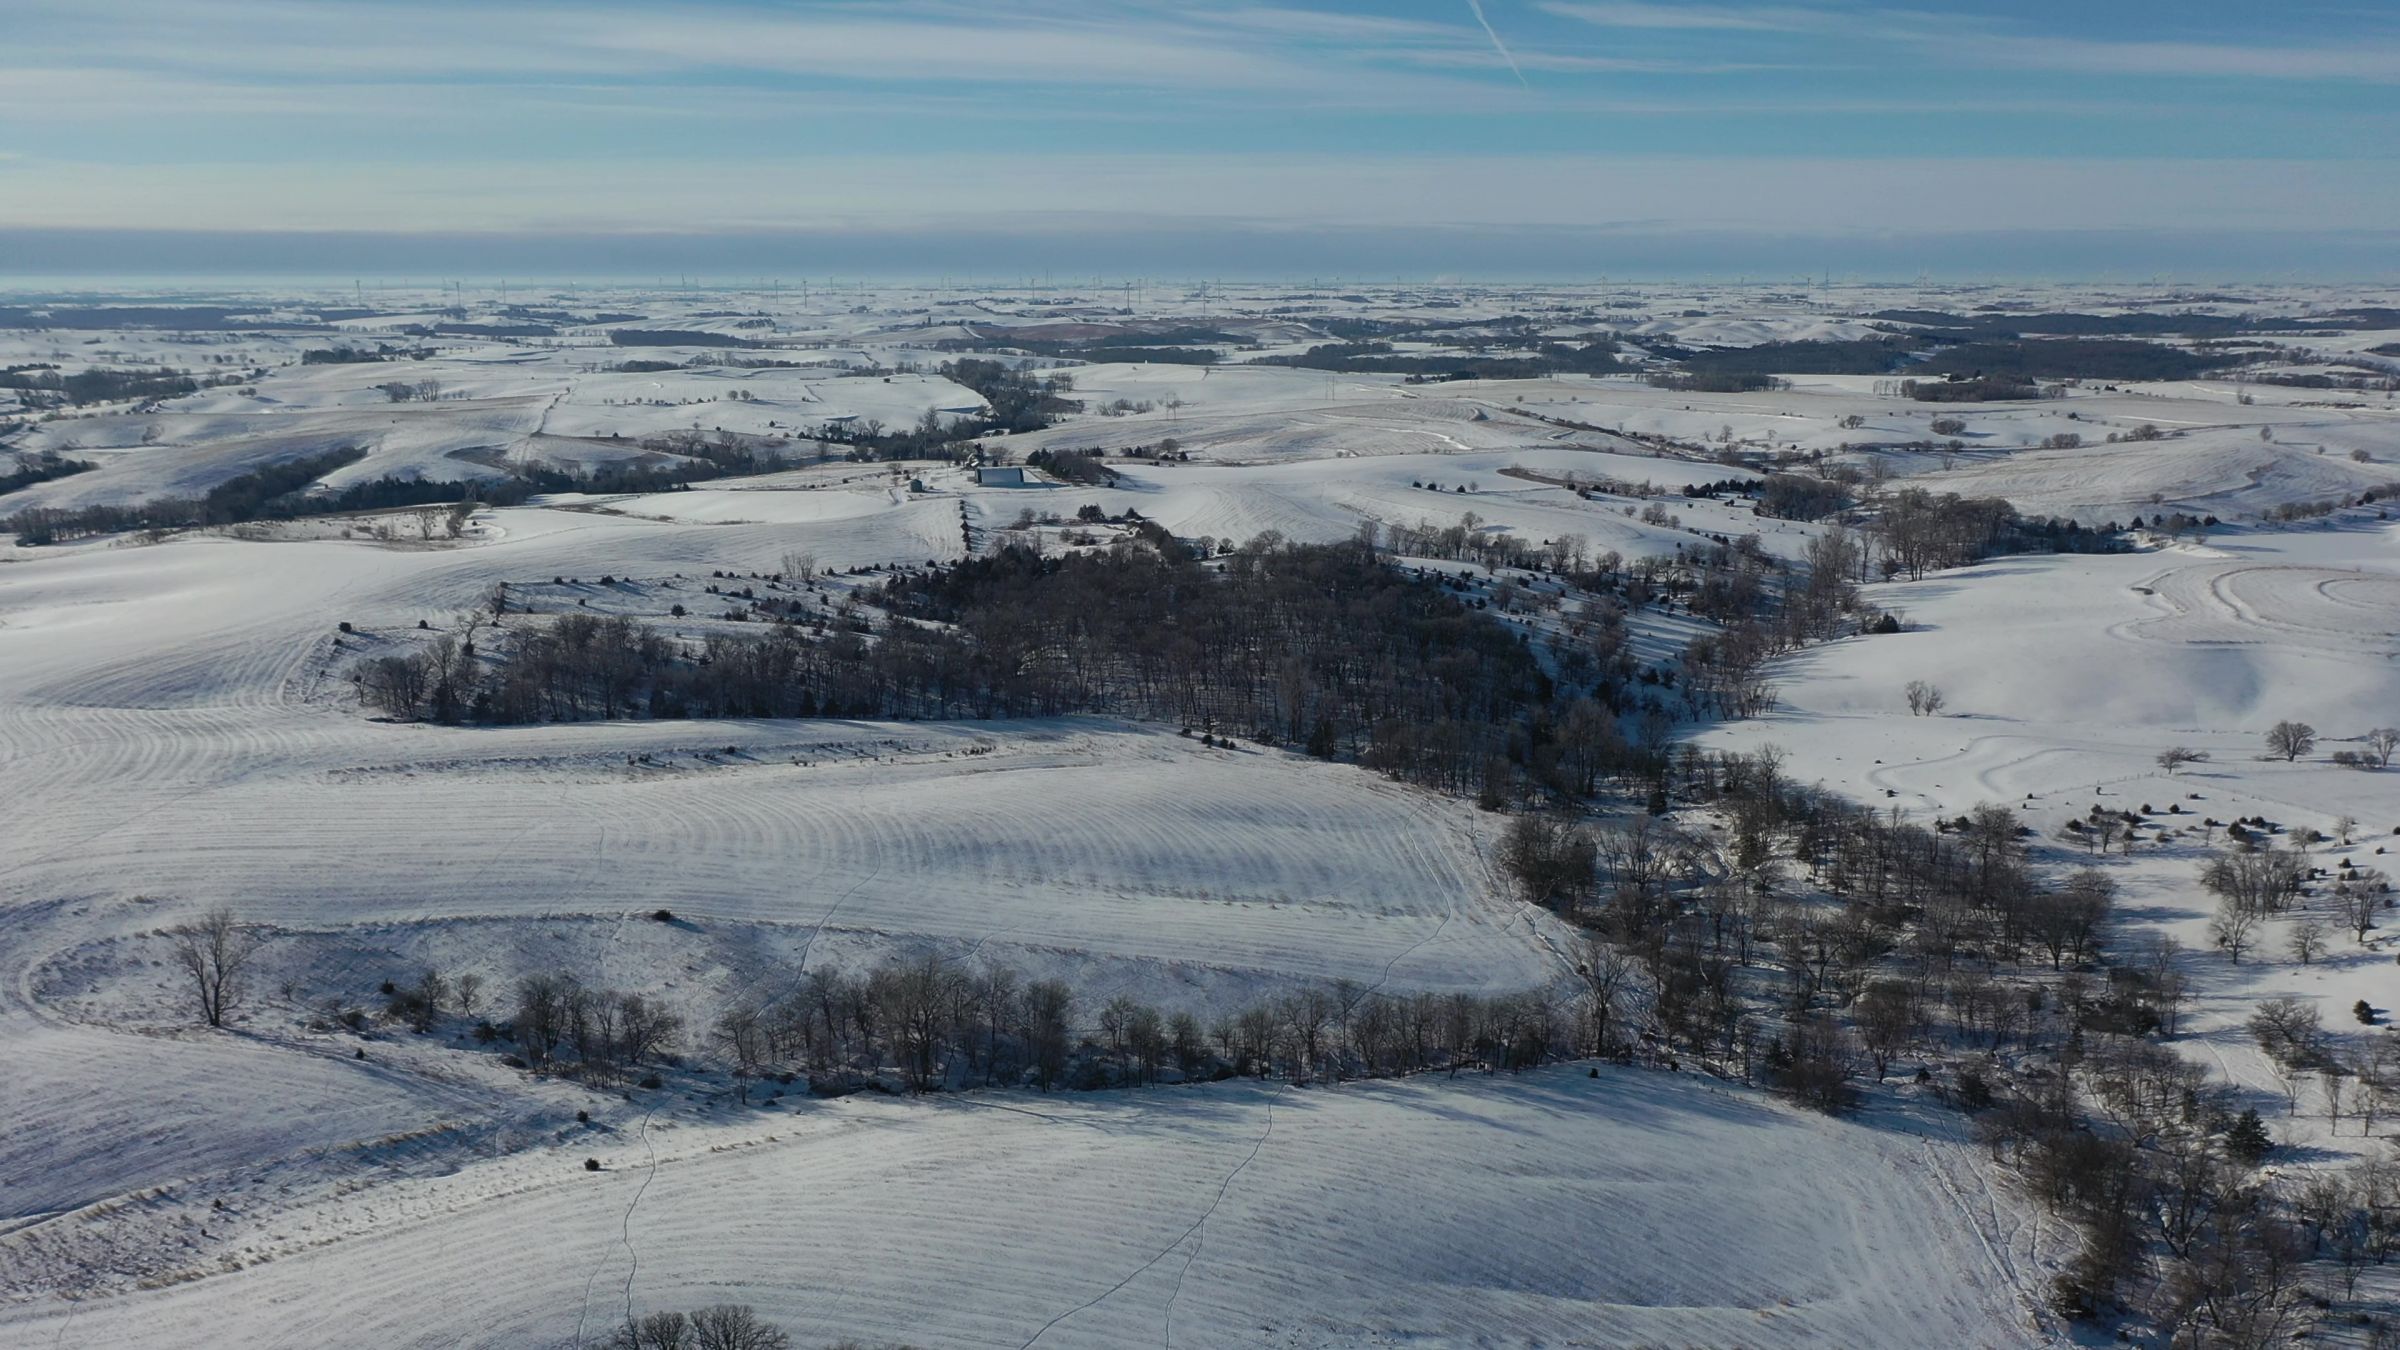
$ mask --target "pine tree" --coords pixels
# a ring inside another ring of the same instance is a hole
[[[2255,1166],[2264,1159],[2273,1147],[2273,1142],[2256,1108],[2245,1110],[2227,1132],[2227,1149],[2232,1156],[2246,1164]]]

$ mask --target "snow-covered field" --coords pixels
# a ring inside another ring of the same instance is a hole
[[[212,536],[26,551],[0,570],[0,713],[13,818],[0,854],[10,904],[5,1009],[11,1088],[0,1108],[5,1321],[60,1345],[120,1343],[131,1327],[164,1344],[187,1335],[145,1295],[53,1325],[59,1299],[181,1278],[177,1268],[253,1260],[208,1206],[223,1196],[260,1220],[403,1177],[482,1176],[495,1239],[581,1219],[517,1209],[513,1168],[570,1169],[557,1124],[581,1106],[629,1131],[638,1120],[607,1095],[539,1085],[480,1056],[380,1048],[363,1064],[327,1038],[270,1031],[201,1038],[185,1031],[155,932],[220,903],[273,932],[269,1007],[298,1009],[431,963],[505,982],[557,967],[669,999],[702,1023],[740,981],[924,950],[1207,1013],[1298,982],[1478,993],[1571,981],[1567,933],[1497,885],[1486,857],[1491,828],[1468,807],[1279,751],[1210,749],[1165,730],[1085,720],[1035,724],[626,723],[504,730],[391,726],[362,718],[345,689],[347,661],[400,643],[421,617],[446,622],[497,583],[613,569],[670,584],[722,566],[764,568],[795,546],[843,567],[956,555],[958,504],[830,484],[819,490],[727,490],[488,512],[459,544],[405,546],[362,538],[256,542]],[[1213,1166],[1223,1105],[1200,1090],[1142,1110],[1176,1163],[1129,1154],[1089,1179]],[[1127,1231],[1094,1231],[1094,1265],[1054,1264],[1055,1291],[993,1273],[1032,1314],[1046,1291],[1070,1302],[1107,1252],[1150,1241],[1169,1211],[1132,1208]],[[562,1303],[511,1320],[474,1314],[496,1344],[573,1335]],[[325,1224],[364,1237],[405,1211],[381,1197],[329,1220],[294,1212],[282,1242]],[[864,1294],[814,1313],[820,1326],[876,1330]],[[427,1345],[456,1337],[396,1304],[387,1315]],[[213,1279],[194,1288],[261,1310],[277,1305]],[[982,1202],[996,1225],[1018,1192],[1004,1185]],[[776,1264],[716,1276],[746,1290]],[[205,1191],[194,1225],[166,1213]],[[923,1143],[931,1157],[983,1133]],[[979,1344],[967,1323],[940,1339]]]
[[[0,1345],[577,1344],[636,1310],[739,1299],[816,1345],[851,1336],[932,1345],[1740,1344],[2025,1345],[2060,1335],[2038,1306],[2059,1251],[1940,1113],[1914,1097],[1835,1124],[1691,1073],[1583,1068],[1308,1089],[1229,1084],[1099,1093],[735,1104],[698,1070],[637,1094],[527,1076],[464,1044],[306,1029],[307,1009],[430,965],[506,983],[550,967],[663,999],[702,1027],[735,991],[800,970],[927,954],[1210,1015],[1304,986],[1494,995],[1575,987],[1580,936],[1512,892],[1493,861],[1502,818],[1347,766],[1125,722],[603,722],[516,728],[397,725],[364,716],[349,671],[454,624],[505,582],[560,607],[642,615],[693,641],[731,625],[701,614],[712,573],[777,574],[795,554],[834,574],[954,561],[1030,514],[1137,513],[1184,538],[1345,540],[1362,526],[1451,527],[1655,559],[1746,534],[1793,560],[1820,531],[1684,489],[1783,469],[1853,469],[2093,522],[2178,509],[2225,519],[2204,539],[2097,557],[2014,557],[1872,590],[1907,626],[1786,657],[1771,715],[1700,732],[1705,745],[1784,747],[1789,774],[1922,819],[2004,802],[2041,834],[2047,864],[2084,862],[2058,830],[2094,805],[2155,807],[2176,836],[2102,863],[2124,887],[2123,927],[2181,936],[2197,999],[2183,1049],[2272,1106],[2283,1092],[2240,1024],[2261,996],[2302,993],[2342,1027],[2353,999],[2395,1002],[2382,935],[2307,966],[2209,952],[2187,813],[2359,830],[2316,861],[2400,851],[2400,776],[2256,758],[2267,724],[2305,719],[2335,746],[2400,718],[2400,529],[2372,505],[2273,528],[2258,515],[2400,481],[2400,418],[2387,395],[2211,381],[2078,387],[2039,402],[1928,406],[1875,377],[1808,375],[1754,394],[1682,393],[1625,375],[1439,380],[1235,363],[1323,341],[1312,323],[1542,313],[1541,332],[1690,348],[1887,336],[1886,308],[2068,305],[2060,295],[1563,288],[1536,295],[1384,288],[1355,303],[1264,288],[1193,290],[1144,315],[895,288],[830,297],[579,295],[546,337],[403,331],[466,317],[433,296],[303,332],[0,329],[0,365],[187,366],[233,378],[184,396],[23,417],[0,445],[99,464],[0,499],[7,513],[193,496],[254,468],[342,447],[367,454],[326,481],[502,479],[510,467],[678,463],[671,434],[736,434],[779,469],[670,492],[565,494],[480,512],[457,538],[430,538],[388,513],[0,551]],[[1182,323],[1235,336],[1216,367],[999,354],[1069,375],[1085,412],[987,445],[994,456],[1104,449],[1112,485],[980,486],[963,466],[842,462],[813,433],[977,416],[983,396],[931,370],[952,344],[1075,331],[1138,338]],[[259,1017],[227,1034],[186,1028],[159,932],[222,904],[272,934]],[[756,340],[732,366],[720,346],[610,346],[613,326]],[[395,361],[298,365],[334,341],[424,348]],[[2352,1155],[2374,1143],[2302,1117],[2279,1129]],[[1633,621],[1644,661],[1665,656],[1654,634],[1698,620],[1646,611]],[[1899,689],[1918,678],[1945,690],[1941,716],[1911,717]],[[2314,340],[2365,368],[2390,332]],[[2374,299],[2298,291],[2259,302],[2313,312]],[[2213,755],[2170,779],[2151,762],[2171,744]],[[387,398],[394,378],[438,382],[438,400]]]
[[[2016,557],[1877,589],[1876,599],[1906,613],[1908,632],[1836,643],[1793,658],[1778,671],[1783,706],[1768,716],[1706,733],[1715,745],[1784,747],[1790,773],[1922,821],[1956,816],[1983,802],[2010,806],[2036,834],[2039,860],[2057,869],[2097,865],[2120,886],[2120,944],[2154,933],[2177,939],[2195,1003],[2175,1046],[2232,1084],[2293,1144],[2333,1159],[2383,1156],[2387,1147],[2353,1120],[2330,1122],[2313,1087],[2295,1105],[2244,1024],[2261,999],[2291,995],[2315,1004],[2341,1053],[2354,1058],[2391,1031],[2357,1025],[2354,1002],[2388,1010],[2400,989],[2389,917],[2360,944],[2341,926],[2323,894],[2269,924],[2240,963],[2214,948],[2208,926],[2215,902],[2199,885],[2200,866],[2224,841],[2201,825],[2262,816],[2287,833],[2310,827],[2329,837],[2306,860],[2330,873],[2345,859],[2389,874],[2400,861],[2400,772],[2351,770],[2328,762],[2331,751],[2360,748],[2368,730],[2400,724],[2400,523],[2357,510],[2306,526],[2225,531],[2203,543],[2108,557]],[[2060,832],[2093,809],[2142,812],[2154,826],[2132,853],[2096,856]],[[2264,732],[2286,719],[2314,726],[2323,740],[2297,763],[2266,754]],[[2286,954],[2289,930],[2310,919],[2332,927],[2327,955],[2303,965]],[[1911,716],[1902,689],[1910,679],[1932,682],[1948,701],[1938,716]],[[2210,756],[2169,776],[2155,758],[2176,745]],[[2331,840],[2344,816],[2357,821],[2348,845]]]
[[[958,1346],[1481,1344],[2022,1345],[2047,1340],[2014,1287],[2023,1250],[1979,1233],[2022,1222],[1958,1145],[1922,1135],[1908,1119],[1833,1124],[1687,1077],[1563,1068],[1498,1079],[1427,1080],[1326,1091],[1252,1086],[1032,1100],[993,1095],[936,1103],[853,1100],[769,1111],[691,1109],[566,1126],[526,1153],[439,1176],[407,1175],[360,1194],[278,1209],[236,1178],[220,1211],[196,1188],[108,1216],[106,1223],[206,1227],[224,1253],[146,1293],[0,1312],[12,1336],[37,1344],[209,1343],[266,1345],[564,1345],[634,1311],[741,1296],[810,1345],[851,1337]]]

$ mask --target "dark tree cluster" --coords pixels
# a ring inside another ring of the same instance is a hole
[[[1772,342],[1746,347],[1689,351],[1678,358],[1679,364],[1692,374],[1880,374],[1896,370],[1911,357],[1915,343],[1899,338],[1875,338],[1851,340]]]
[[[555,337],[559,331],[551,325],[531,322],[501,323],[442,322],[433,324],[410,324],[401,326],[400,331],[413,336],[427,336],[481,338],[496,338]]]
[[[546,625],[524,625],[507,657],[462,663],[451,673],[458,716],[508,723],[614,716],[968,718],[1110,713],[1223,729],[1290,745],[1326,740],[1358,749],[1367,764],[1393,775],[1458,790],[1584,752],[1559,749],[1570,706],[1552,707],[1558,692],[1524,641],[1437,585],[1395,571],[1362,545],[1290,546],[1265,538],[1207,565],[1155,527],[1136,527],[1144,541],[1052,558],[1012,546],[993,556],[893,577],[873,594],[885,620],[832,627],[777,623],[758,638],[714,636],[695,649],[634,621],[570,613]],[[442,681],[431,670],[383,705],[396,716],[427,715]],[[389,683],[379,671],[361,671],[373,688]],[[441,659],[430,651],[401,660],[423,664]]]
[[[20,544],[35,546],[125,530],[158,531],[431,505],[514,505],[546,493],[637,494],[677,490],[710,478],[763,472],[779,466],[783,460],[736,436],[680,431],[643,442],[644,450],[678,457],[671,463],[605,465],[580,473],[544,464],[511,465],[507,476],[489,479],[449,480],[387,475],[330,491],[309,491],[315,480],[365,458],[365,452],[347,447],[251,471],[221,483],[199,498],[161,498],[134,505],[31,509],[0,519],[0,529],[18,534]]]
[[[88,461],[66,459],[53,452],[46,452],[27,458],[20,458],[10,472],[0,475],[0,496],[42,483],[95,469],[97,465]]]
[[[2182,950],[2165,937],[2104,951],[2115,887],[2096,869],[2047,880],[2033,871],[2016,811],[1996,804],[1921,826],[1783,779],[1775,755],[1712,755],[1687,747],[1663,771],[1654,808],[1673,800],[1711,807],[1724,833],[1701,837],[1641,818],[1588,829],[1588,849],[1549,826],[1512,828],[1502,857],[1526,886],[1639,964],[1656,1034],[1677,1052],[1707,1058],[1822,1109],[1844,1109],[1859,1079],[1916,1061],[1920,1080],[1976,1117],[1976,1129],[2043,1205],[2074,1224],[2082,1249],[2053,1284],[2056,1306],[2077,1318],[2140,1313],[2172,1344],[2276,1344],[2336,1299],[2355,1299],[2360,1274],[2400,1253],[2400,1177],[2378,1160],[2281,1184],[2254,1170],[2275,1148],[2259,1112],[2169,1045],[2189,998]],[[2327,1119],[2338,1129],[2346,1111],[2368,1135],[2400,1096],[2400,1044],[2377,1034],[2355,1054],[2342,1051],[2306,999],[2263,1002],[2249,1023],[2295,1110],[2304,1084],[2321,1081]],[[2264,850],[2213,861],[2204,882],[2240,906],[2266,913],[2291,903],[2296,869]],[[1781,1025],[1760,1023],[1744,986],[1787,1000]],[[1803,868],[1822,897],[1786,892],[1779,873]]]
[[[404,349],[381,344],[373,348],[346,346],[303,350],[300,361],[303,366],[381,363],[404,358],[420,358],[431,355],[431,349]]]
[[[1733,370],[1703,370],[1684,372],[1654,372],[1645,376],[1645,382],[1655,387],[1682,392],[1739,393],[1771,391],[1788,387],[1788,381],[1761,372]]]
[[[222,306],[197,305],[189,306],[0,306],[0,328],[67,329],[73,330],[140,329],[193,332],[202,331],[253,331],[321,328],[322,323],[276,323],[259,319],[243,311]],[[319,317],[331,319],[336,312],[328,311]]]
[[[610,332],[611,344],[621,347],[701,347],[748,348],[760,345],[750,339],[702,330],[650,330],[618,327]]]
[[[1085,361],[1124,363],[1193,365],[1215,365],[1222,360],[1221,352],[1205,347],[1113,347],[1078,349],[1065,354]]]
[[[1119,476],[1116,471],[1107,465],[1100,450],[1053,450],[1044,448],[1033,451],[1025,462],[1062,482],[1086,486],[1114,486]]]
[[[687,1313],[669,1310],[631,1317],[600,1344],[601,1350],[790,1350],[792,1342],[788,1334],[758,1316],[749,1305],[716,1304]]]
[[[1924,402],[1980,402],[2030,400],[2041,398],[2041,389],[2031,382],[2012,376],[2000,376],[1958,374],[1939,380],[1904,379],[1900,385],[1903,397]]]
[[[1374,340],[1318,344],[1299,354],[1255,358],[1251,363],[1341,372],[1401,374],[1416,382],[1475,379],[1528,379],[1563,373],[1599,374],[1616,373],[1632,369],[1617,358],[1617,344],[1604,338],[1573,344],[1558,342],[1492,344],[1524,347],[1521,355],[1398,354],[1388,341]]]
[[[1771,474],[1756,484],[1757,513],[1762,516],[1795,521],[1813,521],[1837,514],[1855,504],[1855,499],[1845,484],[1827,479],[1795,474]]]
[[[989,408],[962,429],[958,438],[1010,434],[1045,429],[1059,416],[1079,410],[1081,405],[1064,396],[1073,387],[1067,377],[1058,375],[1039,377],[1003,362],[965,357],[940,366],[938,373],[984,397]]]
[[[512,1042],[521,1061],[534,1070],[571,1073],[602,1083],[619,1083],[642,1065],[672,1061],[683,1033],[683,1021],[660,1002],[642,995],[590,987],[567,973],[538,973],[521,978],[514,989],[511,1015],[506,1027],[494,1031]]]
[[[1469,1069],[1492,1071],[1536,1065],[1558,1055],[1596,1053],[1590,1019],[1541,995],[1387,994],[1349,982],[1299,988],[1210,1018],[1156,1007],[1120,993],[1100,1000],[1055,979],[1030,980],[1010,966],[967,966],[928,954],[892,960],[855,975],[820,967],[801,973],[770,971],[737,996],[709,1029],[711,1056],[731,1071],[745,1100],[753,1082],[798,1083],[819,1094],[855,1091],[896,1075],[899,1085],[917,1092],[995,1085],[1082,1090],[1251,1076],[1305,1082]]]
[[[2024,552],[2099,553],[2120,551],[2127,547],[2114,523],[2091,528],[2070,520],[2021,517],[2012,504],[1999,497],[1972,498],[1905,487],[1878,496],[1866,532],[1873,543],[1876,563],[1884,576],[1919,578],[1927,571],[1960,566],[2003,554]]]
[[[27,404],[47,402],[75,405],[136,399],[149,400],[177,397],[198,391],[202,382],[188,374],[167,369],[118,369],[96,368],[65,374],[54,368],[35,365],[0,369],[0,387],[21,391]],[[231,375],[215,382],[236,383],[241,377]]]
[[[161,530],[236,523],[261,519],[287,519],[321,509],[301,496],[317,478],[365,458],[365,451],[346,448],[291,460],[247,472],[214,486],[199,498],[162,498],[131,505],[101,505],[74,509],[36,508],[0,520],[0,528],[16,534],[23,545],[42,545],[96,534],[132,530]]]

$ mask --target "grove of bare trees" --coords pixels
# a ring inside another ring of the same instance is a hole
[[[1924,680],[1911,680],[1903,690],[1911,714],[1917,716],[1928,716],[1938,713],[1945,704],[1945,696],[1939,688]]]
[[[788,1350],[792,1343],[788,1334],[764,1320],[748,1305],[718,1304],[687,1312],[663,1311],[628,1320],[600,1345],[606,1350]]]

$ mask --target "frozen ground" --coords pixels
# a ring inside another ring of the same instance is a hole
[[[793,546],[845,567],[955,554],[959,504],[828,482],[823,488],[668,495],[698,520],[636,510],[651,499],[489,511],[460,544],[398,546],[354,537],[264,543],[210,536],[29,551],[0,569],[0,765],[14,813],[0,855],[9,909],[0,1010],[12,1088],[0,1104],[0,1322],[58,1311],[60,1296],[125,1290],[248,1256],[211,1206],[180,1207],[204,1191],[285,1234],[381,1234],[405,1209],[386,1187],[405,1178],[483,1177],[496,1229],[580,1221],[516,1213],[507,1168],[554,1147],[574,1108],[635,1127],[612,1097],[540,1083],[454,1048],[380,1047],[363,1063],[338,1039],[288,1032],[296,1010],[429,960],[503,983],[528,970],[562,968],[660,995],[703,1023],[734,981],[925,950],[1206,1012],[1300,981],[1475,992],[1540,987],[1571,978],[1558,926],[1494,885],[1485,858],[1489,828],[1472,810],[1344,768],[1264,750],[1209,750],[1166,730],[1084,721],[1021,725],[623,723],[492,731],[382,725],[349,706],[346,664],[471,605],[496,582],[618,569],[663,583],[723,566],[766,568]],[[249,1034],[198,1037],[181,1028],[153,933],[220,902],[276,933],[264,1020]],[[1197,1092],[1147,1124],[1188,1173],[1217,1162],[1214,1099]],[[111,1326],[93,1304],[57,1345],[185,1338],[147,1311]],[[1129,1232],[1092,1238],[1104,1251],[1150,1241],[1160,1214],[1134,1208]],[[715,1277],[745,1290],[782,1279],[720,1267]],[[1153,1171],[1155,1161],[1127,1155],[1095,1179]],[[818,1315],[863,1326],[864,1297]],[[1063,1265],[1057,1293],[1081,1296],[1082,1266]],[[987,1225],[1020,1193],[992,1192]],[[665,906],[676,925],[634,918]]]
[[[233,1203],[212,1210],[215,1187],[178,1188],[114,1222],[207,1227],[211,1259],[154,1290],[77,1302],[0,1306],[0,1335],[61,1346],[202,1340],[249,1345],[564,1345],[625,1313],[738,1296],[812,1345],[850,1336],[956,1346],[1489,1344],[2022,1345],[2053,1342],[2017,1292],[2029,1221],[1986,1188],[1967,1148],[1925,1135],[1906,1117],[1834,1124],[1682,1075],[1563,1069],[1513,1076],[1300,1090],[1248,1085],[1030,1100],[1005,1094],[931,1103],[858,1099],[772,1111],[694,1108],[649,1117],[622,1111],[507,1158],[287,1208],[266,1206],[238,1173],[223,1184]]]
[[[2293,923],[2334,917],[2323,895],[2269,925],[2240,964],[2213,948],[2207,930],[2215,901],[2197,884],[2200,865],[2217,849],[2199,823],[2262,816],[2288,832],[2309,826],[2330,836],[2343,816],[2359,821],[2352,845],[2318,844],[2308,862],[2330,872],[2343,857],[2390,875],[2400,863],[2400,771],[2360,772],[2327,761],[2374,727],[2400,724],[2400,525],[2356,510],[2310,526],[2224,531],[2205,544],[2108,557],[2011,558],[1876,590],[1876,599],[1906,613],[1908,632],[1836,643],[1784,662],[1777,675],[1784,705],[1767,717],[1708,733],[1711,744],[1784,747],[1790,773],[1921,820],[1958,815],[1984,801],[2012,806],[2039,835],[2038,860],[2055,870],[2095,864],[2120,885],[2119,945],[2154,931],[2180,940],[2196,1003],[2175,1045],[2239,1089],[2301,1157],[2330,1161],[2385,1152],[2353,1119],[2329,1123],[2318,1088],[2303,1088],[2296,1105],[2242,1023],[2261,999],[2290,994],[2313,1000],[2345,1056],[2392,1032],[2358,1025],[2351,1005],[2395,1006],[2393,919],[2385,918],[2362,945],[2335,921],[2328,955],[2303,966],[2285,953]],[[2150,811],[2158,829],[2131,854],[2094,858],[2059,832],[2092,808]],[[2324,743],[2297,763],[2265,757],[2263,732],[2287,718],[2317,727]],[[1948,700],[1940,716],[1910,716],[1901,687],[1914,678],[1938,685]],[[2154,757],[2179,745],[2212,757],[2169,777]]]
[[[463,1046],[299,1031],[297,1009],[430,963],[491,978],[566,965],[705,1016],[762,973],[929,951],[1202,1011],[1329,979],[1394,990],[1509,992],[1571,981],[1570,935],[1496,882],[1491,817],[1350,768],[1123,724],[603,723],[501,730],[390,726],[358,714],[345,671],[452,621],[502,582],[650,616],[718,571],[776,572],[795,551],[834,571],[950,560],[1026,513],[1136,510],[1184,537],[1345,539],[1365,523],[1476,528],[1647,557],[1751,532],[1789,558],[1814,532],[1682,489],[1752,475],[1740,459],[1849,465],[2092,521],[2183,508],[2228,519],[2206,542],[2115,557],[2009,559],[1878,591],[1910,627],[1786,661],[1777,713],[1707,738],[1786,747],[1790,772],[1920,816],[2006,801],[2045,835],[2097,802],[2361,827],[2365,863],[2400,822],[2400,777],[2254,759],[2264,726],[2294,716],[2339,739],[2400,720],[2400,534],[2372,509],[2268,531],[2259,514],[2400,479],[2400,419],[2384,396],[2209,382],[2076,388],[2063,400],[1953,407],[1906,402],[1877,377],[1807,376],[1760,394],[1680,393],[1624,376],[1430,382],[1279,367],[1004,359],[1066,367],[1089,411],[992,449],[1132,449],[1113,488],[977,487],[961,468],[822,462],[816,428],[970,416],[980,396],[928,371],[955,344],[1223,328],[1227,358],[1307,351],[1330,322],[1532,314],[1540,332],[1697,347],[1877,336],[1887,307],[2143,308],[2139,293],[1369,288],[1356,301],[1268,286],[1065,302],[893,288],[709,297],[562,293],[549,336],[406,334],[403,326],[511,317],[419,294],[338,326],[342,340],[426,348],[403,362],[299,366],[332,332],[0,329],[0,365],[190,366],[240,377],[185,397],[24,421],[8,446],[102,465],[10,496],[7,510],[190,495],[263,463],[353,445],[369,457],[333,479],[493,477],[508,464],[662,462],[643,438],[721,429],[790,457],[786,470],[664,494],[559,497],[480,514],[458,542],[377,540],[377,518],[0,552],[0,1046],[0,1344],[567,1344],[626,1311],[739,1298],[813,1343],[850,1335],[931,1344],[2033,1344],[2054,1335],[2028,1314],[2057,1251],[1940,1126],[1891,1106],[1837,1125],[1684,1075],[1573,1071],[1299,1091],[1258,1087],[733,1107],[696,1076],[635,1101],[523,1075]],[[2201,1000],[2183,1045],[2270,1107],[2282,1094],[2238,1024],[2264,994],[2391,1001],[2386,948],[2232,966],[2206,949],[2188,834],[2116,860],[2128,925],[2182,934]],[[267,1016],[235,1035],[177,1026],[157,932],[221,902],[276,933]],[[611,345],[620,325],[743,338],[769,366],[722,365],[725,347]],[[2261,312],[2317,312],[2378,297],[2299,291],[2256,297]],[[1945,716],[1908,717],[1898,687],[1920,677],[1946,689]],[[2395,335],[2349,332],[2317,344],[2370,367]],[[2348,1154],[2368,1145],[2301,1115],[2277,1129]],[[392,403],[376,386],[397,377],[438,381],[440,401]],[[2215,755],[2172,781],[2150,763],[2170,743]],[[1574,491],[1573,480],[1655,484],[1653,499]],[[2168,439],[2105,442],[2149,423]]]
[[[2375,289],[2264,288],[2233,297],[2163,295],[2149,288],[1551,287],[1516,291],[1377,285],[1335,295],[1272,287],[1199,287],[1132,292],[962,295],[890,286],[691,295],[593,291],[481,298],[420,293],[195,296],[252,319],[302,325],[209,332],[42,327],[38,304],[0,334],[0,365],[126,368],[166,365],[229,381],[181,398],[81,409],[22,431],[13,448],[62,451],[104,464],[100,473],[30,488],[10,505],[73,505],[196,490],[269,460],[352,445],[370,456],[340,477],[486,478],[504,463],[595,465],[643,455],[642,440],[691,431],[738,433],[804,458],[823,425],[901,427],[978,412],[982,397],[930,371],[960,351],[1065,370],[1088,414],[1002,442],[1001,449],[1152,447],[1170,438],[1198,462],[1302,465],[1355,456],[1454,455],[1570,446],[1623,451],[1622,433],[1670,440],[1684,449],[1838,458],[1950,490],[2005,495],[2027,512],[2122,520],[2163,506],[2230,518],[2400,480],[2400,408],[2389,393],[2257,383],[2258,378],[2400,375],[2399,332],[2345,325],[2264,335],[2276,345],[2263,364],[2192,381],[2077,383],[2055,400],[1929,405],[1898,396],[1898,376],[1790,374],[1788,389],[1734,394],[1654,389],[1633,375],[1447,380],[1245,364],[1263,357],[1298,356],[1347,325],[1440,324],[1402,348],[1469,356],[1490,336],[1534,332],[1560,343],[1614,335],[1638,364],[1655,351],[1870,339],[1921,331],[1882,316],[1923,312],[2270,315],[2301,321],[2394,300]],[[1164,341],[1178,330],[1218,332],[1219,365],[1147,364],[1010,352],[1008,342]],[[617,329],[681,331],[756,347],[611,345]],[[298,365],[301,353],[340,345],[387,349],[398,360]],[[438,385],[439,402],[390,402],[379,386],[398,381]],[[378,311],[311,327],[312,302]],[[2175,439],[2105,444],[2149,424]],[[2084,451],[2043,451],[2059,435],[2081,435]],[[1963,431],[1933,433],[1942,417],[1960,418]]]

